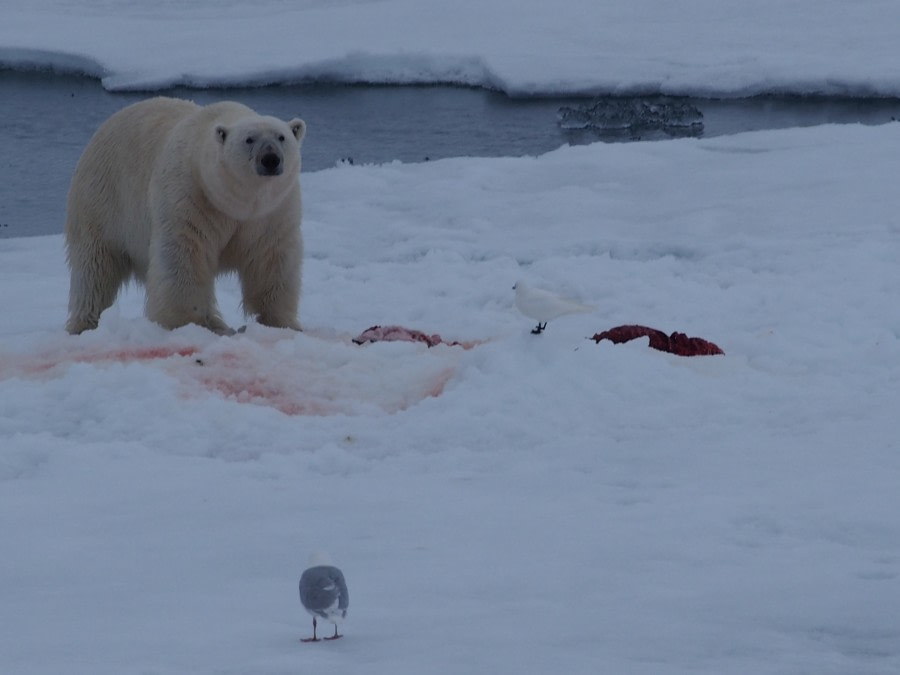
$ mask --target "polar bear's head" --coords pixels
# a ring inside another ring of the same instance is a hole
[[[285,122],[273,117],[256,115],[248,114],[213,125],[211,140],[203,145],[203,150],[195,161],[199,162],[199,175],[207,196],[220,211],[238,219],[246,219],[263,216],[278,207],[289,194],[299,194],[300,143],[306,132],[306,125],[300,118]]]
[[[220,124],[215,127],[216,140],[221,144],[225,156],[229,158],[231,166],[244,166],[257,176],[266,177],[280,176],[284,174],[291,176],[296,175],[300,168],[300,143],[306,131],[306,126],[303,120],[296,118],[287,123],[274,117],[264,116],[251,116],[230,125]]]

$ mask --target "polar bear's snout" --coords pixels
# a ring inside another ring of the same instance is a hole
[[[256,170],[257,174],[261,176],[277,176],[282,174],[283,170],[283,159],[279,148],[271,143],[265,143],[257,157]]]

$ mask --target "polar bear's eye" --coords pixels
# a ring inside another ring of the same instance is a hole
[[[285,136],[282,134],[281,133],[278,137],[279,142],[284,142],[285,140]]]
[[[246,144],[251,145],[255,142],[254,141],[253,137],[249,137],[249,136],[245,139]]]

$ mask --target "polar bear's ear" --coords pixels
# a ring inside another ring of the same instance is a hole
[[[298,118],[294,118],[288,123],[290,127],[295,138],[299,141],[305,136],[306,130],[306,124],[303,120]]]
[[[224,125],[217,125],[215,128],[215,132],[217,140],[221,143],[224,144],[228,134],[227,126],[226,128]]]

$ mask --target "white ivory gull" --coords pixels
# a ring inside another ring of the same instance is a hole
[[[548,321],[565,315],[594,311],[592,307],[558,295],[543,289],[531,287],[519,280],[514,286],[516,307],[524,316],[537,320],[538,324],[531,332],[535,334],[541,334],[546,327]]]

